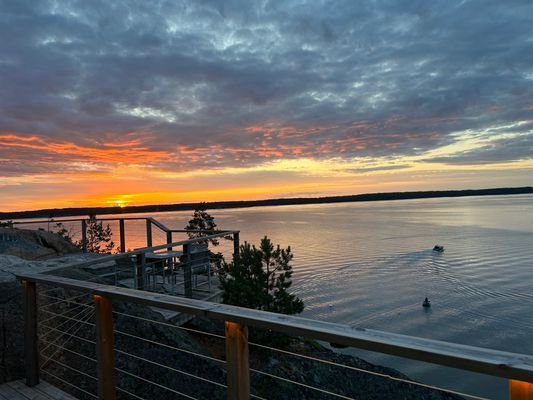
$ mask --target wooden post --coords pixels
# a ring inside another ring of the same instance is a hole
[[[150,219],[146,219],[146,241],[147,247],[152,247],[152,224]]]
[[[101,400],[116,400],[116,376],[114,358],[114,342],[113,331],[112,308],[112,304],[110,299],[99,295],[93,295],[96,315],[96,342],[98,381],[98,398]]]
[[[81,222],[82,228],[82,247],[83,253],[87,253],[87,223],[85,219],[84,218]]]
[[[145,253],[141,253],[136,255],[135,278],[135,288],[139,290],[144,290],[144,283],[145,259]]]
[[[24,335],[25,345],[24,343],[25,355],[26,383],[27,386],[34,386],[39,384],[39,354],[38,345],[37,322],[37,291],[35,282],[34,282],[24,280],[21,282],[23,290],[23,309],[25,326]]]
[[[533,400],[533,382],[526,382],[514,380],[509,380],[509,400]]]
[[[235,258],[239,255],[240,237],[239,232],[234,232],[233,234],[234,248],[233,257]]]
[[[250,398],[250,382],[249,363],[248,340],[248,327],[241,324],[225,321],[226,350],[227,387],[227,398],[230,400],[242,400]]]
[[[192,298],[192,278],[191,253],[190,244],[184,244],[183,247],[184,272],[184,293],[187,298]]]
[[[172,233],[171,231],[167,231],[166,235],[167,237],[167,244],[173,243],[172,242]],[[172,247],[168,247],[167,249],[168,251],[172,251]]]
[[[125,223],[124,219],[119,219],[120,240],[120,252],[122,253],[126,252],[125,232]]]

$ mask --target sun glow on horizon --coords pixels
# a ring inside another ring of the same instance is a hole
[[[428,151],[399,156],[376,156],[362,155],[358,157],[334,156],[315,157],[303,155],[284,147],[279,156],[267,152],[262,160],[254,162],[208,164],[213,160],[217,161],[224,150],[218,145],[196,148],[185,146],[151,149],[148,143],[149,137],[136,136],[123,141],[77,145],[56,141],[48,141],[43,136],[0,133],[0,147],[10,148],[9,157],[3,162],[20,167],[20,173],[0,177],[3,200],[0,211],[16,211],[47,208],[80,207],[120,207],[144,205],[249,200],[295,197],[317,197],[393,191],[437,190],[515,186],[528,186],[532,184],[530,177],[533,170],[533,159],[493,161],[489,163],[469,159],[470,152],[481,149],[490,151],[501,146],[501,140],[524,138],[527,134],[519,131],[527,122],[521,121],[514,124],[497,126],[484,130],[455,132],[455,140]],[[32,166],[27,167],[27,159],[34,153],[39,155]],[[229,155],[239,157],[243,152],[229,148]],[[16,152],[22,154],[22,159],[17,161]],[[446,162],[457,157],[460,162]]]
[[[127,170],[92,177],[73,175],[67,184],[61,176],[49,176],[42,181],[32,177],[32,187],[51,193],[36,200],[31,193],[23,193],[25,184],[19,181],[18,186],[5,182],[13,191],[20,187],[20,194],[5,203],[0,211],[19,211],[35,209],[73,207],[115,207],[220,201],[256,200],[272,198],[305,197],[317,197],[381,192],[481,188],[501,186],[524,186],[533,171],[533,160],[528,160],[512,163],[467,166],[426,163],[409,159],[399,159],[392,163],[366,162],[344,163],[333,160],[281,160],[258,167],[209,171],[188,172],[182,175],[176,172],[136,170],[134,174],[123,175]],[[508,179],[506,171],[512,171],[513,180]],[[66,195],[72,187],[78,188]],[[440,182],[438,188],[434,181]],[[498,179],[504,183],[498,184]]]

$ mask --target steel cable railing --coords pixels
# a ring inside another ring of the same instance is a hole
[[[98,398],[98,396],[92,393],[87,391],[84,389],[70,382],[65,380],[50,372],[45,370],[41,370],[40,372],[60,382],[64,385],[91,397],[92,398]]]
[[[251,368],[250,367],[250,372],[256,373],[265,376],[291,384],[295,385],[330,396],[337,398],[348,400],[357,400],[352,397],[342,395],[323,389],[293,380],[276,375],[268,373]]]
[[[159,229],[155,229],[152,231],[153,239],[153,244],[155,245],[162,244],[166,243],[167,238],[166,233],[162,231]]]
[[[154,396],[198,399],[224,397],[224,392],[231,389],[229,375],[241,368],[244,377],[251,374],[251,398],[263,398],[275,393],[264,388],[280,386],[297,397],[322,398],[358,399],[358,392],[354,385],[343,387],[333,380],[313,379],[313,371],[325,371],[313,365],[324,365],[329,368],[324,374],[325,379],[336,374],[336,368],[357,374],[372,376],[380,380],[368,381],[375,391],[381,385],[381,379],[399,383],[386,388],[415,393],[419,390],[438,391],[452,399],[461,397],[479,400],[486,398],[415,381],[385,369],[375,368],[332,352],[332,357],[302,347],[302,338],[321,340],[404,357],[515,379],[528,380],[533,374],[532,362],[527,356],[361,329],[251,310],[132,290],[44,275],[24,275],[22,280],[42,284],[56,284],[64,289],[38,291],[43,302],[38,309],[42,317],[39,324],[43,373],[54,375],[63,380],[76,374],[81,377],[71,383],[90,394],[97,380],[88,365],[100,364],[102,347],[97,327],[102,323],[102,309],[97,307],[98,301],[105,302],[110,306],[113,298],[113,308],[107,308],[114,345],[113,351],[115,362],[113,369],[117,375],[116,391],[124,398],[149,399],[153,390]],[[221,334],[218,327],[209,325],[177,326],[165,318],[159,308],[190,315],[196,315],[225,322],[225,334]],[[290,333],[291,344],[279,348],[269,342],[249,340],[246,325],[266,330]],[[167,271],[159,265],[148,262],[143,266],[154,269],[153,284],[158,285],[165,281]],[[246,365],[235,358],[235,347],[246,353]],[[292,364],[287,357],[298,357],[302,363]],[[82,367],[68,360],[82,359]],[[85,289],[92,302],[79,293]],[[191,261],[186,258],[178,262],[186,264]],[[251,350],[248,364],[248,346]],[[357,376],[357,382],[366,378]],[[100,283],[102,277],[94,277]],[[198,341],[200,336],[207,342]],[[291,368],[299,369],[294,374]]]
[[[196,379],[223,388],[227,388],[227,385],[204,378],[175,368],[168,365],[165,365],[139,356],[116,349],[114,350],[118,353],[126,356],[131,357],[149,364],[167,369],[170,371]],[[209,359],[214,360],[213,357]]]
[[[256,347],[265,350],[281,353],[287,355],[301,358],[307,360],[345,369],[399,382],[410,385],[415,385],[424,388],[450,394],[478,400],[486,400],[486,398],[432,385],[425,384],[407,379],[401,378],[378,372],[343,364],[336,362],[289,351],[249,341],[249,346]],[[252,373],[275,379],[336,398],[348,399],[352,399],[352,397],[337,393],[302,382],[300,382],[271,373],[265,372],[258,369],[249,369]],[[188,327],[179,326],[166,322],[157,321],[130,314],[114,311],[114,314],[135,319],[137,320],[156,324],[174,329],[190,332],[194,334],[203,335],[214,338],[224,340],[225,336],[218,334]],[[145,341],[153,345],[166,347],[167,345],[141,338],[136,338]],[[223,360],[214,359],[210,357],[205,357],[213,361],[218,361],[224,364]],[[180,349],[169,346],[172,350],[183,351]],[[127,334],[123,332],[116,332],[120,334]],[[259,396],[251,396],[259,399]],[[150,359],[146,361],[151,363]],[[197,353],[192,355],[198,356]]]
[[[52,315],[52,316],[40,321],[40,323],[45,323],[52,320],[56,318],[62,317],[67,318],[62,314],[58,314],[45,309],[45,307],[56,306],[58,303],[75,304],[74,302],[69,302],[60,301],[41,307],[41,312],[47,314]],[[69,312],[79,309],[81,307],[83,307],[81,311],[78,313],[80,314],[87,310],[87,308],[91,307],[87,304],[82,304],[80,303],[68,311]],[[73,316],[71,317],[75,317],[79,315],[77,314]]]
[[[85,355],[67,348],[64,346],[58,345],[58,344],[41,339],[41,342],[45,344],[53,346],[60,349],[64,351],[66,351],[77,356],[93,362],[97,362],[96,358],[90,357]],[[94,344],[96,343],[94,342],[88,342]]]
[[[413,385],[427,389],[438,391],[444,393],[468,398],[478,400],[490,400],[486,398],[433,385],[426,384],[411,380],[390,375],[353,366],[319,358],[299,353],[289,351],[273,347],[252,342],[248,342],[250,346],[295,357],[306,360],[340,368],[370,375],[403,383],[409,385]],[[352,398],[340,394],[331,392],[314,386],[299,382],[276,375],[264,372],[256,369],[251,369],[252,372],[265,376],[301,386],[306,388],[340,398]]]
[[[113,330],[117,334],[127,336],[131,338],[135,339],[158,346],[163,347],[167,349],[176,351],[201,358],[219,363],[224,364],[224,361],[209,356],[179,348],[174,346],[169,345],[144,338],[124,332],[117,330]]]
[[[39,341],[42,345],[40,351],[40,370],[44,377],[56,383],[60,383],[64,390],[80,398],[98,398],[95,393],[98,380],[96,373],[97,362],[95,348],[96,342],[82,336],[94,336],[94,325],[93,321],[95,314],[94,306],[86,300],[89,294],[85,293],[72,295],[68,290],[52,287],[38,293],[39,301],[38,314],[42,316],[38,321],[38,333]]]
[[[125,374],[149,384],[178,395],[184,398],[190,399],[193,400],[198,400],[198,398],[194,397],[191,396],[179,391],[166,386],[162,385],[158,383],[147,379],[140,376],[123,370],[119,368],[115,369],[121,373]]]
[[[341,368],[399,382],[410,385],[415,385],[424,388],[437,391],[448,394],[460,396],[477,400],[490,400],[485,397],[478,396],[437,386],[422,383],[402,378],[397,377],[387,374],[360,368],[345,364],[340,363],[282,349],[264,345],[249,341],[249,346],[284,354],[327,365]],[[297,385],[313,391],[329,395],[336,398],[350,399],[354,398],[320,388],[315,386],[300,382],[256,369],[250,368],[251,372],[274,379],[282,380],[287,383]],[[157,322],[157,323],[177,329],[188,331],[195,334],[204,335],[218,339],[225,340],[225,336],[192,328],[172,325],[172,324]],[[125,314],[130,317],[142,320],[145,320],[141,317]]]
[[[189,336],[192,331],[166,321],[158,311],[150,309],[132,307],[117,301],[112,312],[114,321],[115,353],[119,381],[117,388],[128,391],[141,398],[152,398],[156,397],[167,398],[192,398],[197,399],[224,398],[227,386],[224,380],[224,369],[225,361],[206,353],[199,352],[196,345],[192,345],[194,338]],[[126,384],[121,381],[126,378],[137,383],[136,390],[131,389],[132,383]],[[158,394],[148,394],[147,386],[153,386],[152,391],[156,390]]]
[[[198,335],[203,335],[219,339],[225,340],[224,336],[192,328],[182,326],[178,326],[167,322],[159,321],[113,310],[113,314],[149,323],[156,324],[163,327],[181,331]],[[125,332],[115,330],[114,332],[119,335],[122,335],[136,339],[154,346],[162,347],[171,351],[179,352],[191,356],[211,361],[222,367],[227,363],[220,359],[203,354],[193,352],[163,343],[144,338]],[[137,359],[151,365],[167,369],[176,373],[211,384],[223,389],[227,389],[227,385],[180,370],[170,366],[129,353],[116,349],[116,353]],[[249,397],[256,399],[265,400],[265,398],[252,393]]]
[[[461,395],[477,399],[483,399],[480,397],[474,396],[441,388],[434,386],[421,384],[417,382],[407,380],[394,377],[388,375],[351,367],[343,366],[355,371],[367,373],[376,376],[398,381],[403,383],[416,385],[430,389],[444,391],[451,394]],[[165,266],[162,267],[158,274],[156,262],[145,263],[145,267],[152,268],[151,272],[152,276],[147,279],[152,281],[152,290],[157,290],[157,285],[165,283]],[[307,388],[313,390],[313,386],[298,382],[288,380],[285,378],[272,374],[257,370],[253,370],[254,373],[270,377],[276,379],[284,380]],[[309,357],[303,356],[296,353],[287,352],[279,349],[269,348],[270,350],[282,352],[295,356],[299,356],[303,358],[312,359]],[[314,361],[322,362],[331,365],[339,366],[341,365],[324,360],[314,359]],[[267,350],[268,346],[264,346],[254,343],[250,343],[251,346],[257,346]],[[222,338],[224,336],[211,334],[203,332],[197,331],[195,333],[203,333]],[[141,320],[148,321],[147,319],[130,315],[128,316]],[[179,262],[182,268],[188,263]],[[77,303],[78,307],[89,305]],[[120,273],[120,270],[115,268],[115,274]],[[116,312],[116,314],[126,316],[127,314]],[[334,393],[328,392],[329,395],[335,396]],[[323,389],[315,388],[318,391],[323,391]],[[175,326],[171,324],[164,324],[167,326]],[[123,332],[117,332],[121,334],[127,334]],[[143,359],[147,362],[150,362],[150,360]],[[67,319],[70,317],[62,316]],[[52,316],[53,319],[54,314],[50,313]],[[60,317],[59,315],[54,315]]]
[[[135,394],[127,390],[120,387],[116,387],[117,392],[122,393],[129,397],[140,400],[146,400],[146,399]]]

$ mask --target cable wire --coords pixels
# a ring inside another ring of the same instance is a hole
[[[489,399],[452,390],[418,382],[392,376],[387,374],[371,371],[356,367],[342,364],[309,356],[275,348],[251,342],[249,342],[249,345],[266,349],[314,361],[343,368],[376,376],[408,384],[419,386],[452,394],[469,397],[478,400],[489,400]]]
[[[356,400],[356,399],[335,393],[309,385],[299,382],[295,381],[275,375],[264,372],[254,369],[250,368],[250,371],[257,373],[261,375],[267,376],[272,378],[277,379],[313,390],[346,400]]]
[[[145,399],[137,395],[119,387],[116,387],[116,390],[121,392],[125,393],[125,394],[140,400],[145,400]]]
[[[48,329],[59,332],[60,333],[66,335],[70,334],[69,333],[55,328],[47,325],[42,325],[42,327]],[[96,345],[96,342],[79,336],[72,335],[72,337],[86,342],[89,343]],[[39,340],[43,340],[42,338]]]
[[[123,370],[119,368],[115,369],[120,372],[128,375],[141,380],[145,382],[156,386],[163,389],[170,391],[174,393],[182,396],[188,399],[194,400],[198,400],[197,398],[190,396],[186,394],[170,388],[157,383],[139,376]]]
[[[76,334],[83,326],[84,325],[80,325],[75,331],[76,332],[71,333],[67,339],[63,342],[63,347],[72,337],[72,336]],[[58,348],[43,364],[43,367],[59,350]],[[93,311],[86,317],[91,318],[94,311]],[[56,339],[52,342],[55,342],[61,338],[63,336],[61,335]],[[42,350],[42,351],[46,350],[49,346]],[[71,328],[76,326],[74,325]]]
[[[59,345],[54,343],[45,341],[46,340],[41,339],[41,340],[43,343],[52,345],[57,347],[65,351],[69,352],[86,359],[93,362],[97,362],[99,361],[93,358],[74,351],[65,347]]]
[[[51,361],[62,366],[63,367],[73,371],[80,374],[93,380],[98,381],[98,378],[94,377],[93,376],[69,366],[55,359],[51,359]]]
[[[53,374],[43,369],[41,369],[41,372],[46,374],[57,380],[86,394],[94,398],[98,399],[98,396],[95,395],[65,380],[61,378],[60,378]]]
[[[119,350],[115,349],[116,352],[135,358],[142,361],[147,362],[152,364],[172,371],[178,373],[212,384],[223,388],[227,388],[227,385],[222,384],[196,375],[185,372],[163,364],[158,363],[154,361],[138,356]]]
[[[224,364],[227,362],[216,358],[201,354],[182,349],[162,343],[157,342],[144,338],[137,336],[124,332],[118,330],[114,330],[114,332],[123,335],[137,339],[143,341],[156,345],[164,347],[181,352],[192,355],[210,360],[219,363]]]

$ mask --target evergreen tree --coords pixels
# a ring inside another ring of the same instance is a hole
[[[185,229],[189,238],[192,239],[210,235],[217,231],[217,226],[214,221],[214,217],[210,215],[207,211],[207,205],[204,203],[200,203],[193,213],[193,218],[189,220],[189,221]],[[215,246],[219,244],[218,240],[214,239],[209,239],[208,242]],[[207,232],[197,232],[199,231],[209,231]]]
[[[82,249],[85,243],[88,252],[99,253],[111,253],[115,248],[115,244],[112,239],[112,230],[108,223],[104,228],[102,221],[98,222],[95,215],[89,215],[89,218],[87,222],[86,240],[84,244],[83,239],[75,244]]]
[[[303,301],[296,296],[287,292],[292,283],[291,277],[293,272],[290,263],[293,257],[290,247],[282,250],[279,245],[275,248],[270,239],[265,236],[261,241],[259,249],[247,243],[240,246],[240,254],[229,264],[224,262],[219,271],[220,284],[223,291],[223,302],[227,304],[286,314],[293,314],[302,313],[304,306]]]
[[[71,229],[67,229],[65,225],[61,222],[56,222],[55,225],[56,226],[52,229],[55,229],[55,233],[64,239],[71,243],[73,243],[72,234]],[[50,222],[54,222],[53,218]]]

